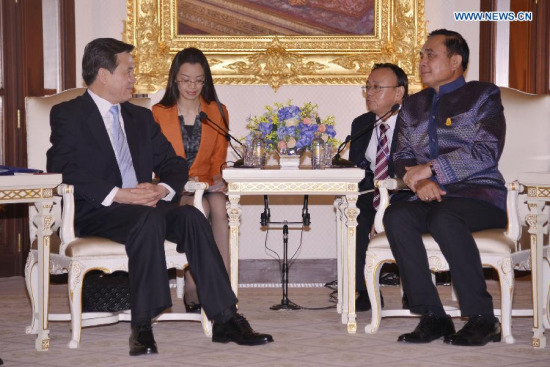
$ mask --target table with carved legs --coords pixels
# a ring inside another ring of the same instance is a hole
[[[550,173],[523,173],[519,175],[519,182],[524,186],[527,196],[526,200],[529,209],[529,213],[526,217],[526,222],[529,227],[528,231],[530,235],[531,253],[532,291],[533,297],[533,329],[532,346],[536,348],[546,348],[545,328],[550,328],[549,302],[550,272],[550,261],[547,250],[545,251],[543,238],[548,232],[548,214],[543,211],[544,208],[550,200]]]
[[[334,204],[336,215],[336,220],[338,291],[338,299],[337,310],[341,315],[342,323],[347,325],[347,333],[355,333],[357,329],[355,309],[355,255],[357,218],[359,211],[356,205],[358,194],[358,184],[364,177],[364,171],[358,168],[312,170],[308,169],[289,170],[269,169],[260,170],[258,169],[230,168],[223,171],[223,177],[228,185],[228,199],[227,210],[229,218],[230,234],[230,278],[233,289],[236,295],[238,290],[239,227],[241,214],[240,197],[246,195],[328,195],[336,197]]]
[[[38,270],[38,309],[33,311],[39,315],[32,318],[38,321],[26,329],[28,333],[36,333],[35,349],[39,351],[49,350],[48,309],[49,285],[50,239],[51,229],[54,220],[50,212],[53,205],[54,190],[62,181],[62,174],[42,174],[38,175],[26,174],[11,176],[0,176],[0,204],[33,203],[37,210],[37,215],[34,216],[33,221],[37,228]]]

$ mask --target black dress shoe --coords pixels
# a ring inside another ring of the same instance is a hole
[[[129,352],[130,356],[134,356],[146,354],[156,354],[158,353],[151,326],[149,323],[148,325],[144,325],[132,326],[131,331],[131,335],[129,341],[130,350]]]
[[[189,305],[186,301],[184,296],[184,300],[183,300],[186,312],[187,313],[200,313],[201,311],[201,304],[199,303],[191,302]]]
[[[371,306],[370,299],[366,290],[361,290],[359,291],[358,292],[358,296],[355,302],[355,311],[358,312],[363,312],[371,310]],[[381,293],[380,294],[380,298],[381,306],[383,309],[384,305],[384,300]]]
[[[430,311],[422,316],[420,322],[413,332],[400,335],[398,339],[399,342],[416,343],[429,343],[433,340],[448,336],[455,333],[455,329],[451,317],[447,315],[443,316],[438,316]]]
[[[482,346],[491,341],[494,342],[501,342],[501,328],[500,323],[496,317],[490,316],[477,315],[470,317],[468,321],[461,330],[454,334],[445,337],[444,342],[448,344],[464,346]]]
[[[234,342],[240,345],[246,345],[250,346],[266,344],[273,341],[272,335],[256,333],[251,327],[245,317],[237,313],[228,322],[222,323],[213,322],[213,332],[212,341],[214,342],[223,343]]]

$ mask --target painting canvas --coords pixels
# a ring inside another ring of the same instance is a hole
[[[374,0],[177,0],[178,18],[178,34],[209,35],[280,35],[285,36],[308,35],[329,35],[342,34],[365,35],[374,34]]]

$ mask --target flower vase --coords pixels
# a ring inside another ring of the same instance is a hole
[[[279,157],[279,163],[280,169],[286,170],[287,169],[299,169],[299,167],[301,156],[300,154],[280,154]]]

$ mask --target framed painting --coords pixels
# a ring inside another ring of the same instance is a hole
[[[409,76],[412,89],[417,91],[421,87],[418,69],[418,54],[426,36],[424,17],[424,0],[127,0],[128,19],[126,24],[125,41],[135,45],[134,58],[136,65],[136,93],[151,93],[165,87],[169,66],[175,53],[186,47],[198,47],[207,55],[216,84],[265,84],[276,90],[282,85],[295,84],[307,85],[322,84],[362,84],[374,63],[391,62],[400,66]]]

